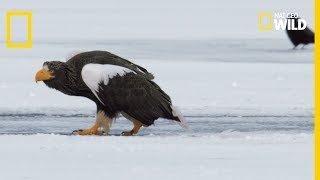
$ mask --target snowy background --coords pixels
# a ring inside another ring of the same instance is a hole
[[[5,33],[0,33],[0,175],[5,179],[86,179],[90,178],[189,179],[267,179],[313,179],[313,84],[314,80],[313,45],[295,51],[283,31],[258,31],[258,17],[260,11],[283,12],[296,12],[307,21],[310,27],[314,30],[313,1],[272,1],[264,2],[247,0],[243,1],[211,1],[207,0],[195,1],[149,1],[145,0],[129,1],[37,1],[33,0],[13,1],[0,1],[0,8],[3,18],[0,18],[0,26],[5,30],[5,12],[13,10],[28,10],[33,12],[33,49],[9,49],[5,47]],[[155,126],[141,129],[139,135],[134,137],[121,137],[117,135],[131,128],[131,123],[121,117],[114,124],[109,136],[97,137],[64,136],[74,130],[90,127],[95,120],[95,106],[93,102],[79,97],[71,97],[50,89],[42,83],[35,84],[34,76],[45,60],[65,60],[79,52],[98,49],[109,51],[145,67],[156,75],[156,81],[171,97],[175,105],[179,107],[186,117],[193,132],[186,132],[173,122],[162,120],[156,121]],[[24,42],[26,25],[16,19],[12,22],[14,42]]]

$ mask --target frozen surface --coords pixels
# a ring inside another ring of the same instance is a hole
[[[138,177],[142,179],[193,179],[197,178],[229,180],[240,179],[250,180],[289,179],[305,180],[313,178],[313,47],[309,46],[302,50],[293,51],[286,40],[263,40],[209,40],[205,41],[153,40],[134,41],[126,40],[112,41],[99,44],[87,44],[81,40],[77,43],[40,44],[24,54],[7,51],[0,55],[0,100],[0,160],[1,177],[8,179],[86,179],[90,178],[119,179]],[[45,60],[65,60],[65,55],[78,49],[105,49],[127,58],[145,67],[155,75],[156,81],[172,98],[175,105],[179,106],[186,118],[193,132],[189,133],[184,131],[176,123],[164,120],[156,121],[155,126],[141,129],[139,135],[134,137],[124,137],[118,136],[123,130],[129,130],[132,126],[130,122],[121,117],[114,124],[109,134],[103,137],[94,137],[66,136],[76,129],[88,128],[94,123],[95,105],[89,100],[78,97],[71,97],[46,87],[43,83],[35,84],[34,75]]]
[[[301,50],[292,50],[292,46],[283,31],[258,31],[258,12],[296,12],[307,21],[312,30],[314,26],[313,1],[266,1],[219,1],[203,0],[199,1],[165,0],[156,2],[144,0],[130,1],[89,1],[83,0],[73,1],[39,1],[33,0],[23,1],[13,0],[4,2],[0,0],[2,12],[17,10],[29,10],[33,12],[33,49],[5,49],[5,32],[0,35],[0,154],[0,173],[2,179],[18,180],[25,179],[39,180],[74,179],[168,179],[271,180],[300,180],[313,179],[313,101],[314,97],[313,86],[313,44]],[[35,84],[34,75],[46,60],[64,60],[78,52],[89,50],[108,50],[145,67],[156,76],[156,81],[172,98],[174,104],[180,108],[193,131],[189,133],[184,131],[175,123],[161,119],[153,126],[142,129],[137,137],[123,137],[117,136],[124,130],[129,130],[132,126],[130,122],[121,117],[114,124],[109,135],[101,137],[90,136],[86,137],[68,136],[72,130],[88,128],[94,123],[95,106],[91,101],[78,97],[70,97],[48,88],[43,83]],[[17,32],[25,28],[12,22],[17,31],[13,31],[13,40],[22,41],[26,38]]]
[[[302,0],[281,1],[277,0],[261,1],[244,0],[240,1],[228,0],[200,0],[196,1],[188,0],[164,0],[160,1],[138,0],[133,1],[127,0],[89,0],[71,0],[67,1],[63,0],[47,1],[29,0],[25,1],[17,0],[9,0],[11,1],[0,0],[2,12],[17,10],[28,10],[33,12],[34,26],[34,40],[52,39],[52,41],[70,39],[93,39],[97,40],[106,39],[161,39],[165,38],[174,39],[196,39],[200,38],[204,39],[213,38],[243,38],[247,39],[264,38],[283,38],[283,31],[259,31],[259,12],[286,13],[296,13],[307,21],[309,26],[314,30],[314,0]],[[0,37],[4,37],[5,33],[1,33]]]
[[[225,180],[243,179],[248,180],[281,180],[285,179],[298,180],[313,179],[313,138],[312,134],[248,133],[225,132],[220,134],[213,134],[206,136],[152,136],[126,137],[113,136],[103,137],[87,137],[52,135],[8,135],[0,136],[1,147],[0,152],[0,169],[2,178],[11,180],[30,179],[44,179],[48,180],[63,179],[140,179],[144,180],[153,179],[199,179],[210,180],[214,179]]]
[[[124,40],[105,42],[101,44],[89,44],[85,41],[79,41],[78,43],[40,44],[29,50],[20,50],[14,49],[5,51],[0,57],[0,71],[1,75],[0,84],[0,109],[19,111],[19,112],[32,109],[33,112],[42,111],[51,107],[72,109],[78,111],[83,108],[80,113],[90,113],[94,111],[94,104],[83,98],[66,96],[57,91],[48,89],[42,82],[36,85],[34,78],[36,72],[41,68],[44,61],[53,60],[65,60],[68,55],[83,50],[107,50],[119,55],[145,67],[155,75],[155,81],[172,97],[174,104],[180,107],[187,114],[186,110],[203,114],[234,114],[238,112],[242,115],[247,113],[254,114],[279,114],[283,115],[294,114],[312,115],[313,107],[313,46],[309,46],[302,50],[292,50],[288,40],[217,40],[213,39],[204,41],[153,40],[146,40],[136,41]]]
[[[264,131],[272,133],[278,132],[299,133],[310,133],[313,129],[313,116],[306,116],[301,115],[297,116],[291,115],[287,116],[255,115],[246,115],[242,116],[228,115],[187,115],[186,118],[192,130],[192,133],[187,132],[178,125],[177,123],[165,120],[160,120],[156,121],[155,125],[140,130],[139,135],[160,135],[179,135],[183,134],[192,135],[209,135],[212,133],[220,133],[228,131],[233,132],[259,132]],[[95,119],[94,114],[90,115],[84,114],[59,114],[60,112],[55,112],[58,114],[37,113],[6,113],[0,114],[1,121],[0,128],[1,129],[0,134],[23,134],[48,133],[71,134],[72,131],[78,129],[89,128],[94,123]],[[132,127],[131,123],[120,116],[115,122],[110,132],[111,135],[119,135],[122,131],[131,129]]]

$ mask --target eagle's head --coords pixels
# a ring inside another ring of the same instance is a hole
[[[68,79],[68,76],[70,69],[66,63],[65,62],[55,61],[47,61],[49,62],[44,62],[43,67],[43,68],[36,73],[35,80],[37,82],[39,81],[43,81],[48,87],[53,88],[60,90],[60,88],[70,83],[70,79]]]

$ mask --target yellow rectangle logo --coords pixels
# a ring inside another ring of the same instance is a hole
[[[270,12],[260,12],[259,21],[259,29],[262,30],[272,30],[272,18],[273,20],[272,16],[272,13]],[[263,18],[266,17],[268,18],[268,26],[264,27],[263,24]]]
[[[32,46],[32,12],[24,11],[9,11],[8,13],[7,11],[6,22],[6,46],[9,48],[31,48]],[[28,20],[28,35],[27,42],[25,43],[15,43],[11,42],[11,17],[14,16],[26,16]]]

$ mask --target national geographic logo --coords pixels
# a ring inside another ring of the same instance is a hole
[[[28,11],[8,11],[6,15],[6,44],[7,48],[31,48],[32,46],[32,12]],[[27,40],[26,42],[18,43],[13,41],[12,38],[12,25],[11,27],[13,17],[26,17],[27,19]]]
[[[260,12],[259,19],[259,29],[263,31],[278,30],[302,30],[306,29],[307,25],[306,21],[303,19],[299,18],[298,13],[278,13],[264,12]]]

